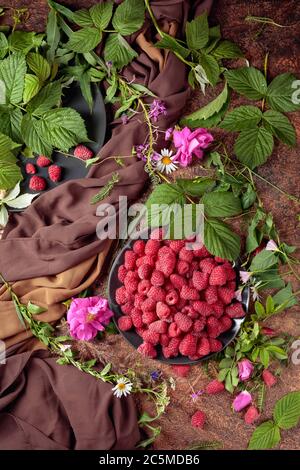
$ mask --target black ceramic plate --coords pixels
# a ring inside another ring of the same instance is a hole
[[[118,327],[117,321],[123,314],[115,299],[115,295],[116,289],[122,285],[117,276],[119,266],[124,262],[125,251],[131,248],[135,240],[130,240],[123,248],[115,260],[110,273],[108,284],[109,305],[114,314],[114,321],[119,331],[123,336],[136,350],[143,341],[141,337],[135,331],[121,331]],[[156,348],[158,353],[156,359],[164,363],[177,364],[195,364],[211,358],[217,353],[212,353],[197,360],[190,360],[188,357],[180,355],[174,358],[170,358],[168,359],[164,357],[160,346],[156,346]],[[221,334],[218,338],[223,344],[223,349],[227,347],[233,340],[237,334],[245,317],[240,319],[233,319],[233,325],[231,329]],[[250,293],[248,289],[244,289],[242,301],[244,309],[248,314],[250,299]],[[238,262],[235,267],[238,274]]]
[[[104,143],[106,131],[106,113],[103,99],[99,89],[96,85],[93,88],[94,107],[91,113],[86,102],[81,93],[79,86],[75,85],[66,90],[63,102],[64,106],[72,108],[79,112],[86,124],[88,136],[92,142],[87,143],[87,146],[93,151],[95,155],[99,152]],[[88,168],[86,168],[85,163],[77,158],[71,157],[67,157],[58,152],[54,152],[52,156],[53,163],[57,164],[62,167],[62,180],[58,183],[51,182],[48,177],[48,168],[40,168],[36,166],[37,172],[36,174],[45,178],[47,182],[47,188],[44,192],[51,189],[68,180],[84,178],[88,172]],[[36,193],[29,189],[29,182],[31,175],[27,175],[25,171],[25,165],[28,163],[36,164],[36,158],[32,159],[20,155],[21,166],[22,172],[24,178],[21,183],[21,193]]]

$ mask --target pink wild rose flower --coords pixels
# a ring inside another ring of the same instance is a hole
[[[109,323],[110,319],[113,315],[112,311],[108,308],[108,301],[102,297],[94,296],[95,297],[79,298],[73,299],[67,314],[67,321],[69,324],[71,336],[76,339],[89,341],[95,337],[98,331],[104,331],[107,324]]]
[[[241,381],[245,381],[249,379],[252,375],[254,368],[253,364],[247,359],[244,359],[238,363],[238,366],[239,378]]]
[[[178,150],[177,151],[175,160],[183,167],[187,166],[191,163],[193,155],[200,159],[203,158],[203,149],[206,149],[213,140],[213,136],[205,129],[201,128],[192,131],[187,127],[185,127],[181,130],[173,130],[173,141],[175,146]]]

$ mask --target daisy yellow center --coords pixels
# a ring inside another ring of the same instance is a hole
[[[166,156],[161,159],[163,160],[161,160],[164,165],[168,165],[172,163],[172,161],[170,157]]]
[[[96,315],[92,313],[88,313],[86,317],[86,322],[90,322],[94,320]]]
[[[126,386],[124,383],[119,383],[118,385],[118,389],[122,391],[125,390]]]

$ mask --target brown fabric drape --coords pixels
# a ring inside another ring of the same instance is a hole
[[[22,329],[7,292],[3,286],[0,292],[0,338],[6,342],[9,356],[5,365],[0,365],[0,449],[131,449],[140,438],[135,407],[132,397],[117,399],[112,395],[111,385],[102,383],[70,366],[59,366],[47,351],[42,349],[29,332]],[[104,227],[108,220],[105,216],[101,218],[96,215],[97,206],[91,205],[90,200],[107,182],[115,170],[121,176],[111,195],[101,202],[113,204],[118,212],[118,195],[127,196],[129,203],[138,198],[147,181],[147,175],[144,171],[144,163],[133,158],[124,160],[125,166],[121,169],[114,160],[109,160],[100,165],[93,166],[85,179],[69,181],[42,195],[23,213],[12,214],[0,244],[0,270],[24,303],[30,300],[49,309],[38,318],[53,323],[64,315],[65,309],[60,303],[75,295],[93,283],[100,273],[111,243],[107,240],[101,241],[96,237],[96,226],[101,221]],[[168,113],[158,123],[162,130],[175,124],[180,116],[189,93],[184,65],[171,53],[164,54],[163,61],[155,60],[149,50],[149,45],[144,44],[145,51],[141,51],[137,59],[125,69],[124,73],[130,80],[134,76],[166,103]],[[102,160],[110,156],[130,155],[133,146],[144,143],[147,138],[147,128],[138,116],[125,125],[115,121],[112,137],[100,152]],[[205,9],[210,9],[212,1],[163,0],[150,2],[159,21],[171,24],[174,31],[174,21],[179,24],[178,33],[182,33],[186,19],[195,12],[200,13]],[[151,43],[149,26],[145,31],[146,41]],[[133,35],[131,42],[135,41],[138,35]]]

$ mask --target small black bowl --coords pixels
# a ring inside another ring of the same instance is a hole
[[[116,258],[111,269],[108,282],[108,292],[110,309],[114,312],[114,321],[119,331],[128,342],[136,349],[143,343],[143,339],[134,331],[121,331],[118,327],[118,319],[125,314],[123,314],[120,307],[116,302],[115,295],[116,289],[122,285],[118,278],[118,269],[124,262],[125,251],[132,248],[133,243],[137,240],[129,240],[124,246]],[[211,358],[218,353],[213,353],[196,360],[192,360],[185,356],[179,355],[173,358],[166,358],[163,356],[161,346],[156,346],[157,354],[156,360],[174,365],[179,364],[195,364]],[[230,344],[236,336],[245,318],[244,316],[243,318],[233,319],[233,324],[231,329],[221,334],[218,338],[223,344],[222,350]],[[248,313],[250,300],[250,292],[248,288],[243,290],[242,298],[242,302],[245,312]],[[235,264],[235,268],[238,276],[239,264],[238,260]]]

